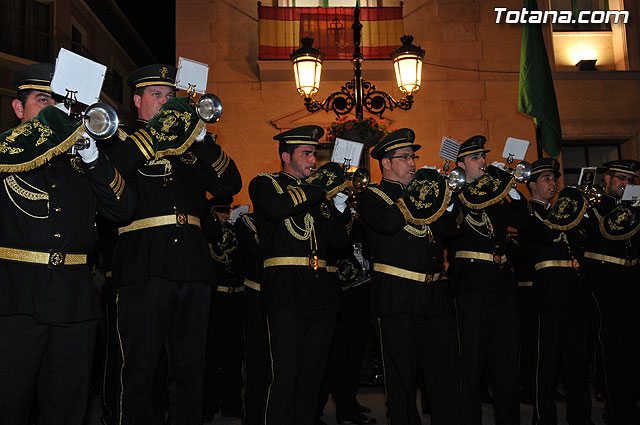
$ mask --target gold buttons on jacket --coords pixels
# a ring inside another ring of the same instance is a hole
[[[53,236],[57,238],[60,238],[61,236],[61,234],[59,233],[55,233]]]

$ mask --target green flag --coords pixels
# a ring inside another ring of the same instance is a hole
[[[562,134],[554,86],[540,24],[524,23],[522,29],[519,83],[518,110],[532,116],[540,131],[540,141],[543,149],[551,157],[557,157],[561,150]],[[531,12],[537,9],[536,0],[524,0],[524,8]]]

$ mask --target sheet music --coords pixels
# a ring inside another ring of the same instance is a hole
[[[525,159],[526,154],[528,147],[530,143],[528,140],[519,139],[511,137],[508,137],[506,141],[502,156],[503,158],[507,159],[511,155],[513,159],[521,161]]]
[[[633,206],[638,206],[640,199],[640,185],[627,185],[623,193],[621,200],[624,201],[629,201],[633,202]]]
[[[362,152],[364,145],[363,143],[337,138],[336,138],[332,155],[331,161],[341,164],[345,163],[345,159],[350,160],[349,164],[353,167],[358,167],[359,165]]]
[[[58,54],[56,61],[54,74],[51,83],[51,88],[53,92],[64,97],[70,92],[73,98],[78,102],[86,105],[90,105],[99,101],[100,94],[106,73],[107,67],[63,48],[61,48]]]
[[[176,76],[176,89],[188,90],[190,84],[194,87],[194,91],[201,94],[205,93],[207,86],[207,82],[209,69],[208,64],[194,61],[180,56]]]
[[[443,137],[442,139],[440,152],[439,156],[443,159],[455,162],[457,158],[460,148],[460,143],[447,137]]]

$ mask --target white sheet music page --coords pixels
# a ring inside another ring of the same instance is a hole
[[[443,137],[442,139],[440,152],[439,156],[443,159],[455,162],[457,158],[460,148],[460,143],[454,140],[447,137]]]
[[[190,85],[193,86],[196,93],[202,94],[206,92],[208,75],[209,69],[208,64],[203,63],[182,57],[180,57],[179,60],[176,77],[176,88],[178,89],[187,90]]]
[[[526,155],[527,150],[530,143],[528,140],[519,139],[511,137],[508,137],[506,141],[502,156],[503,158],[507,158],[511,155],[514,160],[524,160]]]
[[[99,101],[100,94],[106,73],[107,67],[61,47],[56,61],[54,74],[51,83],[51,88],[53,92],[65,97],[71,92],[73,97],[78,102],[86,105],[90,105]]]
[[[638,206],[640,199],[640,185],[627,185],[624,191],[621,199],[624,201],[632,201],[634,206]]]
[[[358,167],[359,165],[362,152],[364,145],[363,143],[336,138],[332,155],[331,161],[336,163],[343,164],[345,160],[349,160],[352,167]]]

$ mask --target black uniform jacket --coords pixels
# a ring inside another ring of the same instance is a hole
[[[457,228],[454,214],[448,213],[432,224],[418,226],[407,223],[400,209],[395,203],[403,194],[403,187],[401,183],[385,179],[377,186],[368,188],[357,197],[357,205],[365,226],[366,239],[371,251],[372,269],[377,264],[387,265],[422,274],[440,273],[444,272],[443,240],[445,236],[457,236]],[[435,316],[447,311],[451,305],[451,297],[446,279],[427,283],[408,279],[384,273],[373,271],[371,289],[371,312],[376,317],[390,316],[409,312],[426,316]]]
[[[606,196],[603,201],[587,211],[588,218],[582,221],[588,234],[584,251],[618,258],[631,260],[640,258],[640,231],[630,238],[615,240],[606,237],[601,230],[600,223],[604,216],[617,206],[614,198]],[[624,294],[635,293],[640,294],[638,282],[640,281],[640,265],[626,266],[585,258],[584,264],[588,279],[594,291],[608,293],[615,295],[627,296]],[[637,206],[636,209],[636,217],[640,217]]]
[[[111,160],[120,170],[135,194],[137,206],[134,220],[182,213],[203,219],[207,211],[206,191],[219,196],[232,196],[241,189],[241,178],[235,164],[207,134],[203,142],[196,142],[182,155],[167,156],[158,160],[148,160],[130,138],[112,148],[109,153]],[[201,228],[193,225],[166,225],[121,233],[117,241],[114,265],[114,277],[120,286],[143,282],[151,276],[177,281],[213,283],[212,265],[208,248]],[[138,120],[138,128],[144,127],[145,121]]]
[[[127,220],[133,215],[135,206],[132,191],[102,153],[90,169],[78,157],[62,154],[54,158],[48,163],[28,172],[0,175],[3,185],[0,191],[0,247],[46,252],[60,252],[68,254],[90,254],[94,240],[94,226],[97,211],[112,220]],[[100,316],[98,296],[92,281],[90,269],[87,265],[69,265],[51,269],[46,265],[0,260],[0,315],[14,315],[23,314],[31,316],[39,323],[68,323],[94,319]]]
[[[283,171],[275,174],[260,174],[250,182],[249,191],[256,217],[261,257],[263,261],[275,257],[308,257],[315,254],[319,260],[327,260],[329,249],[346,249],[350,244],[346,228],[351,216],[346,209],[342,215],[325,196],[324,192],[321,188],[307,185],[299,186],[299,180]],[[324,268],[313,269],[305,266],[277,266],[265,267],[262,282],[263,304],[266,312],[297,308],[312,310],[321,309],[331,311],[339,311],[339,288],[329,277]],[[305,239],[305,233],[310,236]]]
[[[507,226],[511,226],[522,232],[528,231],[534,234],[533,230],[538,222],[529,211],[528,202],[521,193],[520,200],[504,199],[497,203],[478,210],[473,210],[458,202],[462,210],[461,225],[464,233],[463,237],[457,239],[453,247],[452,259],[456,252],[463,251],[477,252],[497,256],[506,255]],[[490,261],[483,261],[455,258],[452,271],[456,294],[463,294],[470,291],[475,292],[488,292],[508,290],[514,290],[514,277],[509,264],[500,265]]]
[[[528,247],[529,243],[523,235],[518,235],[514,238],[508,238],[506,252],[508,260],[512,264],[516,280],[519,284],[526,283],[522,286],[532,286],[535,272],[534,265],[534,258],[531,257],[532,251]],[[548,205],[538,200],[530,199],[531,213],[542,222],[545,220],[549,212]]]
[[[543,239],[522,238],[533,267],[537,264],[541,266],[543,262],[568,261],[573,263],[575,267],[541,267],[535,273],[533,288],[537,310],[541,312],[561,310],[565,311],[578,310],[587,310],[589,303],[590,292],[581,266],[585,239],[584,229],[579,224],[573,228],[565,231],[556,230],[546,227],[547,237]],[[542,223],[548,212],[542,203],[535,201],[530,201],[536,219]]]
[[[259,244],[258,235],[255,218],[253,213],[243,214],[235,221],[235,228],[242,260],[242,267],[245,278],[254,283],[261,284],[263,269],[259,249]]]
[[[221,223],[219,219],[211,214],[207,214],[205,218],[203,229],[207,240],[210,253],[213,260],[217,285],[225,288],[234,287],[232,288],[242,287],[244,283],[242,264],[242,258],[235,229],[235,225],[230,222]]]

